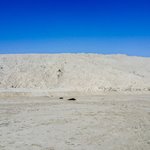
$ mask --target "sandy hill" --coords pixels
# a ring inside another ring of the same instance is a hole
[[[113,91],[150,91],[150,58],[136,57],[131,57],[124,55],[110,55],[88,54],[41,54],[23,55],[17,54],[19,55],[0,55],[0,89],[31,89],[50,90],[79,91],[90,92]]]

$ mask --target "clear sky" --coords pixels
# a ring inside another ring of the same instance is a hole
[[[150,57],[150,0],[0,0],[0,53],[57,53],[76,52],[99,53],[109,54],[114,53],[121,53],[131,55],[146,56]]]

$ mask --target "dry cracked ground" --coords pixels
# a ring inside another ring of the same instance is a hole
[[[35,97],[31,98],[27,97],[5,98],[0,98],[0,150],[150,150],[150,95],[102,95],[100,96],[88,96],[76,97],[77,101],[68,101],[66,97],[64,99],[44,97]]]

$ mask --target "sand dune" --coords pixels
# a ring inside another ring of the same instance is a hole
[[[30,55],[0,55],[0,90],[15,91],[39,90],[58,91],[67,91],[90,93],[95,93],[111,91],[150,91],[150,58],[136,57],[131,57],[124,55],[109,55],[87,54],[34,54]]]

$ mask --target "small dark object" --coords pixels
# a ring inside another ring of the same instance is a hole
[[[63,99],[63,97],[59,97],[59,99]]]
[[[59,68],[58,72],[62,72]]]
[[[69,98],[68,100],[73,101],[77,100],[74,98]]]

